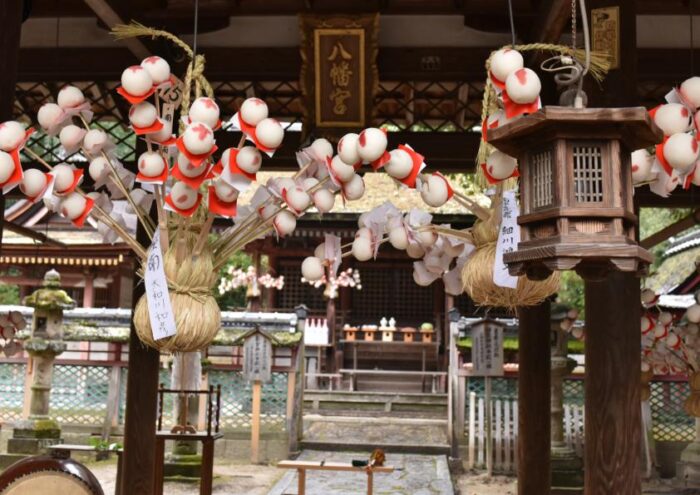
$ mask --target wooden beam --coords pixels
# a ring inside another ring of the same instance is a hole
[[[536,18],[540,21],[533,24],[533,30],[529,40],[532,42],[549,43],[558,43],[565,29],[571,18],[571,0],[546,0],[541,2],[538,17]]]
[[[585,495],[639,495],[641,491],[640,450],[641,425],[640,390],[640,336],[638,320],[641,316],[640,305],[640,283],[634,274],[612,271],[602,280],[585,280],[586,325],[585,366]]]
[[[78,80],[118,81],[123,69],[139,60],[127,49],[116,45],[108,47],[65,47],[55,48],[25,47],[20,49],[18,81],[55,81]],[[483,84],[484,74],[483,64],[494,47],[471,47],[465,48],[443,47],[382,47],[378,54],[378,66],[381,80],[465,81]],[[207,58],[207,76],[211,81],[280,80],[297,80],[301,61],[297,47],[267,47],[263,48],[243,47],[232,48],[211,47],[202,49]],[[639,81],[657,81],[661,84],[677,84],[687,77],[691,54],[689,49],[642,48],[636,51]],[[700,66],[700,50],[693,53],[695,66]],[[236,64],[228,63],[235,58]]]
[[[695,208],[700,202],[700,187],[694,186],[687,190],[679,188],[675,190],[666,198],[659,196],[650,191],[648,185],[635,189],[635,204],[641,207],[676,208]]]
[[[551,444],[550,375],[551,352],[550,347],[551,305],[548,300],[536,306],[518,308],[519,328],[519,339],[518,418],[519,426],[518,449],[518,495],[546,495],[550,494],[551,472],[551,455],[550,448]]]
[[[86,4],[90,7],[99,19],[110,29],[117,25],[125,23],[117,12],[113,9],[111,4],[106,0],[84,0]],[[151,53],[141,41],[137,38],[128,38],[120,41],[140,60],[148,57]]]
[[[46,244],[64,248],[67,246],[63,242],[53,239],[40,232],[17,224],[9,221],[5,221],[4,228],[9,231],[14,232],[18,234],[38,241]]]
[[[700,223],[700,208],[699,208],[680,220],[647,237],[640,242],[640,246],[646,249],[649,249],[668,239],[673,236],[678,234]]]
[[[12,119],[19,54],[23,4],[20,0],[12,1],[5,1],[0,4],[0,49],[0,88],[0,122]],[[5,207],[5,196],[0,190],[0,242],[2,239],[3,229],[5,225],[4,215]],[[0,243],[0,252],[3,250]]]

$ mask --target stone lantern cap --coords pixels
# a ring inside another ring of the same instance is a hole
[[[52,269],[47,272],[44,277],[43,288],[37,290],[28,296],[24,298],[23,303],[27,306],[33,307],[40,310],[62,310],[73,309],[77,303],[60,287],[60,275],[56,270]]]

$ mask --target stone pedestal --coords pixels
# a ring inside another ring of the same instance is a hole
[[[552,333],[551,382],[551,466],[552,470],[551,491],[552,495],[561,494],[575,494],[582,493],[584,481],[583,472],[583,461],[565,441],[564,432],[563,384],[565,377],[569,375],[576,366],[576,362],[568,357],[568,334],[560,329],[560,323],[567,313],[565,309],[557,308],[552,315]]]
[[[198,441],[178,440],[173,443],[172,451],[166,456],[164,464],[164,477],[169,480],[191,481],[196,482],[200,479],[202,464],[202,457],[198,452]],[[201,356],[199,352],[189,352],[178,355],[174,358],[171,379],[173,389],[186,390],[199,390],[201,385],[202,368],[201,363]],[[197,428],[199,413],[199,395],[176,396],[174,415],[180,425],[188,424]]]
[[[63,310],[73,308],[74,302],[60,287],[60,275],[52,269],[45,275],[43,287],[25,298],[25,304],[34,308],[31,336],[24,344],[24,348],[30,356],[31,370],[30,402],[28,418],[15,423],[12,437],[8,441],[7,451],[11,454],[36,455],[44,452],[48,446],[62,442],[60,426],[49,414],[54,361],[67,347],[63,339]]]

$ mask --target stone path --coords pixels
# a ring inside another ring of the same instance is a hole
[[[387,453],[387,464],[399,469],[389,474],[375,474],[374,479],[374,494],[379,495],[454,495],[446,458],[441,456]],[[306,494],[311,495],[357,495],[365,492],[366,478],[365,474],[350,472],[308,471],[306,479]],[[320,461],[349,462],[353,459],[363,459],[367,454],[343,452],[331,452],[304,450],[298,459]],[[297,495],[297,471],[289,470],[269,492],[268,495]]]

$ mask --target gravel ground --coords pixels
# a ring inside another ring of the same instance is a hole
[[[287,471],[278,469],[274,465],[224,464],[217,458],[213,493],[219,495],[267,495],[269,491]],[[498,476],[489,478],[484,474],[466,473],[458,476],[455,485],[460,495],[517,495],[517,483],[514,477]],[[110,495],[114,493],[116,470],[116,460],[85,463],[102,484],[105,495]],[[700,490],[674,488],[669,480],[661,480],[644,484],[644,495],[700,495]],[[199,493],[198,484],[166,482],[163,492],[169,495],[195,495]],[[333,494],[328,490],[325,494]]]
[[[270,489],[285,472],[273,466],[242,464],[224,464],[218,463],[214,469],[214,482],[213,493],[223,495],[266,495]],[[105,495],[110,495],[114,493],[116,472],[116,460],[108,460],[110,461],[94,462],[88,464],[89,469],[95,474],[103,488]],[[197,484],[187,483],[165,482],[164,493],[168,495],[192,495],[199,494],[199,488]]]

